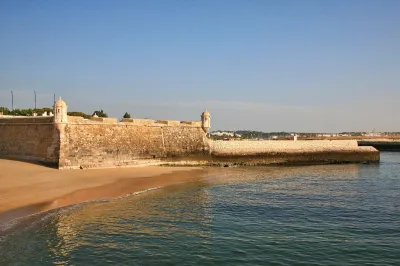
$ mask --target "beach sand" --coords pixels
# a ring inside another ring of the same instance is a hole
[[[150,166],[123,168],[72,170],[60,170],[24,162],[0,159],[0,223],[2,223],[34,213],[91,200],[116,197],[152,188],[166,186],[175,184],[200,180],[204,178],[207,170],[196,167],[172,167]]]

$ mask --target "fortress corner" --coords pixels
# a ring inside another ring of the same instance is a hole
[[[207,109],[202,113],[201,118],[202,128],[205,133],[209,133],[208,132],[211,126],[211,118],[210,114]]]

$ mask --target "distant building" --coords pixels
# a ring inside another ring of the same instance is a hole
[[[368,133],[364,134],[364,136],[373,137],[377,136],[381,136],[381,133],[379,132],[370,132],[372,133]]]
[[[216,131],[218,132],[211,132],[210,135],[219,136],[225,136],[234,137],[235,135],[235,133],[233,132],[218,131]]]

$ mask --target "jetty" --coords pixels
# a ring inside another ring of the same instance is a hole
[[[294,164],[327,164],[350,163],[362,163],[379,162],[380,158],[380,153],[375,147],[359,147],[356,140],[301,140],[297,141],[291,140],[265,140],[263,141],[213,141],[211,145],[211,150],[212,164],[243,165],[247,165]]]

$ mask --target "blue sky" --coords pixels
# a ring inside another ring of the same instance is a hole
[[[251,129],[269,131],[372,131],[400,131],[399,107],[400,89],[400,0],[275,1],[260,0],[224,1],[188,0],[154,1],[83,1],[1,1],[0,7],[0,105],[10,106],[10,90],[15,91],[15,107],[25,108],[33,106],[33,90],[37,91],[39,105],[48,106],[52,104],[53,94],[60,95],[66,100],[70,110],[81,110],[89,113],[96,109],[103,109],[111,116],[120,117],[126,110],[136,117],[150,117],[156,119],[197,120],[203,109],[208,108],[211,112],[213,129]]]

